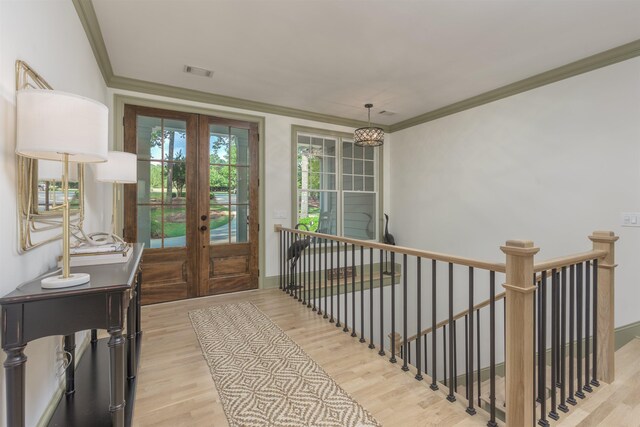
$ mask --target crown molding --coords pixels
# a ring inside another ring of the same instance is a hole
[[[74,6],[85,32],[104,80],[108,87],[110,81],[114,76],[113,70],[111,64],[93,4],[91,0],[72,0]]]
[[[318,113],[287,107],[255,101],[221,95],[195,90],[119,76],[113,76],[107,84],[110,88],[133,91],[162,96],[235,108],[314,121],[356,128],[369,125],[366,121],[361,121],[330,115]],[[382,126],[384,130],[389,126]]]
[[[91,46],[105,83],[108,87],[211,104],[326,123],[356,128],[366,126],[367,122],[266,103],[162,84],[120,76],[114,74],[96,14],[91,0],[72,0]],[[640,39],[564,65],[478,95],[425,113],[391,125],[371,124],[382,128],[387,133],[395,132],[492,102],[600,68],[640,56]]]
[[[391,125],[389,131],[394,132],[447,116],[498,100],[572,77],[610,65],[640,56],[640,39],[564,65],[498,88],[464,100]]]

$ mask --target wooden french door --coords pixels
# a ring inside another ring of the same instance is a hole
[[[125,186],[124,211],[124,236],[127,241],[145,242],[143,261],[144,279],[142,293],[142,303],[147,304],[258,288],[258,133],[257,124],[202,115],[126,105],[124,126],[125,150],[137,154],[138,186]]]

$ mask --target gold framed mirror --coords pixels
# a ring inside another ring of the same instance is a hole
[[[62,162],[37,160],[16,155],[17,193],[19,224],[19,250],[24,252],[62,238],[62,211],[56,208],[63,202],[61,185],[62,175]],[[69,200],[71,204],[70,219],[71,234],[81,234],[84,217],[84,166],[80,164],[70,165]],[[18,60],[16,64],[16,91],[29,88],[47,90],[52,90],[51,86],[25,62]]]

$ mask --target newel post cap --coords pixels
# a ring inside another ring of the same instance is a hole
[[[592,235],[588,237],[592,242],[607,243],[611,243],[615,242],[620,238],[612,231],[594,231]]]
[[[533,241],[527,240],[508,240],[504,245],[499,248],[507,255],[524,256],[529,256],[534,255],[539,252],[539,248],[534,246]]]

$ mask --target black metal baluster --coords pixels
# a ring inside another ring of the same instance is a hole
[[[332,323],[334,322],[334,278],[335,274],[334,265],[334,243],[331,239],[330,248],[331,253],[330,262],[330,272],[331,276],[330,281],[331,306],[330,311],[330,317],[329,322]]]
[[[533,274],[533,279],[532,283],[534,287],[533,310],[532,314],[533,320],[533,340],[532,344],[533,348],[533,357],[534,361],[533,366],[533,382],[532,389],[534,397],[532,404],[532,426],[536,426],[537,414],[537,402],[539,402],[540,393],[538,389],[538,380],[536,367],[538,363],[539,348],[537,348],[539,333],[539,316],[537,315],[539,308],[539,296],[540,292],[535,272]],[[506,294],[504,300],[506,302]]]
[[[302,278],[301,282],[302,286],[299,293],[298,297],[298,301],[305,305],[304,298],[306,289],[307,265],[306,261],[307,255],[307,251],[304,247],[301,251],[301,256],[300,260],[302,264],[301,263]],[[305,236],[301,235],[302,239],[301,240],[305,238]]]
[[[312,304],[312,311],[314,312],[318,311],[317,307],[316,306],[316,276],[318,271],[317,266],[317,240],[314,238],[312,239],[313,243],[313,277]]]
[[[465,350],[464,351],[464,356],[465,360],[464,364],[465,374],[465,398],[469,401],[469,387],[470,381],[468,368],[469,370],[469,350],[468,346],[469,340],[469,329],[468,314],[465,314],[464,319],[465,328],[464,343]]]
[[[590,297],[591,267],[589,261],[585,261],[584,265],[585,267],[585,342],[585,352],[584,357],[585,361],[584,384],[584,390],[588,392],[594,391],[590,385],[590,318],[591,314],[590,307]]]
[[[343,275],[342,272],[340,262],[340,242],[336,242],[337,250],[336,258],[337,266],[337,276],[336,299],[336,322],[335,327],[341,327],[340,318],[340,289],[341,279]],[[346,262],[345,267],[346,269]]]
[[[421,297],[421,258],[417,256],[416,263],[417,261],[416,270],[417,278],[416,282],[417,300],[417,324],[416,347],[416,362],[417,373],[415,377],[416,380],[422,380],[423,378],[421,374],[421,350],[420,346],[421,342],[421,308],[422,304]],[[425,365],[425,371],[426,369],[426,363]],[[406,313],[405,316],[406,319]],[[406,331],[405,334],[406,337]]]
[[[541,281],[535,283],[537,287],[536,294],[537,303],[536,305],[537,311],[534,313],[537,320],[537,360],[537,393],[536,400],[539,404],[545,397],[545,392],[542,386],[542,381],[541,374],[544,370],[544,366],[541,365],[542,361],[542,353],[545,347],[542,341],[541,327],[542,317],[541,313],[542,307],[542,290]]]
[[[343,332],[349,332],[348,323],[348,275],[347,277],[348,271],[348,244],[346,241],[344,244],[344,323]]]
[[[424,373],[427,374],[428,366],[428,341],[426,333],[425,335],[422,335],[423,339],[422,341],[424,347],[423,352],[423,356],[424,364],[423,362],[424,369]]]
[[[375,348],[374,341],[374,336],[373,332],[374,328],[373,314],[374,306],[374,301],[373,290],[374,286],[373,277],[373,259],[374,257],[373,252],[373,248],[368,248],[370,249],[369,254],[369,276],[369,310],[370,342],[368,347],[371,349]],[[382,286],[380,286],[380,292],[382,292]]]
[[[477,343],[476,347],[477,351],[476,356],[478,370],[477,368],[477,404],[480,409],[481,407],[481,361],[480,357],[481,353],[480,345],[481,347],[480,322],[480,312],[479,308],[476,312],[476,326],[477,330],[476,331]]]
[[[533,386],[534,399],[533,406],[533,425],[536,425],[536,403],[540,401],[539,398],[540,394],[538,386],[538,380],[537,371],[539,348],[538,349],[539,337],[539,316],[537,315],[539,308],[539,290],[538,283],[536,279],[536,275],[534,272],[533,277],[534,294],[533,303],[533,329],[534,333],[532,346],[533,346]]]
[[[490,270],[490,352],[490,398],[489,396],[490,404],[490,421],[487,423],[488,427],[497,427],[496,416],[496,381],[495,383],[496,375],[495,369],[496,363],[496,346],[495,331],[496,327],[495,290],[495,272]]]
[[[597,355],[598,343],[597,339],[598,331],[598,327],[597,323],[598,319],[598,260],[594,258],[593,263],[593,342],[593,348],[592,352],[593,360],[593,369],[592,374],[591,385],[598,387],[600,385],[598,380],[597,371]]]
[[[546,331],[547,301],[546,288],[547,272],[543,271],[539,287],[540,295],[540,304],[541,306],[539,310],[540,318],[540,328],[539,333],[540,337],[539,356],[539,379],[540,383],[539,388],[539,395],[541,395],[541,411],[540,415],[541,417],[537,424],[544,426],[550,425],[546,419],[547,414],[546,409]]]
[[[301,262],[301,270],[302,275],[301,280],[301,286],[298,293],[298,301],[304,304],[304,294],[306,287],[306,252],[307,254],[306,248],[302,248],[300,252],[301,253],[300,257],[299,262]],[[300,240],[304,240],[304,236],[300,235]]]
[[[454,402],[456,399],[454,393],[455,382],[454,365],[454,346],[455,342],[453,312],[453,263],[448,263],[448,281],[449,287],[448,291],[449,309],[449,317],[448,321],[449,329],[449,385],[449,392],[447,398],[450,402]]]
[[[289,249],[291,242],[291,233],[286,231],[285,240],[285,247],[286,245],[285,252],[285,270],[286,280],[285,278],[286,286],[286,293],[290,295],[292,288],[291,284],[292,280],[290,266],[290,261],[288,258],[289,253]]]
[[[578,404],[574,397],[575,389],[574,383],[575,379],[574,370],[575,365],[574,352],[575,344],[574,340],[575,322],[575,269],[574,265],[570,265],[569,302],[569,374],[568,378],[569,392],[569,397],[567,398],[567,402],[572,405]]]
[[[473,337],[474,333],[474,325],[473,321],[474,309],[474,271],[473,267],[469,267],[469,301],[468,320],[469,324],[468,351],[468,361],[467,370],[468,386],[467,384],[468,392],[468,405],[466,412],[471,415],[475,415],[476,411],[474,407],[473,373],[474,367],[474,341]]]
[[[431,390],[438,390],[437,379],[437,332],[436,328],[437,324],[437,310],[436,287],[437,282],[436,279],[436,260],[432,260],[432,278],[431,282],[432,288],[432,308],[431,306],[432,316],[431,330],[432,338],[432,382],[430,386]],[[446,376],[446,368],[445,370],[445,378]]]
[[[406,354],[408,350],[408,343],[407,339],[408,331],[407,306],[408,303],[407,296],[408,279],[407,278],[408,274],[407,267],[407,255],[403,254],[403,294],[403,342],[402,344]],[[408,371],[409,369],[407,363],[407,359],[403,357],[403,362],[402,371]]]
[[[457,393],[457,388],[458,384],[457,381],[458,377],[457,362],[457,321],[454,320],[453,325],[453,335],[454,339],[453,350],[454,354],[453,359],[454,372],[453,379],[454,389],[454,393]]]
[[[307,246],[307,266],[308,270],[307,275],[307,290],[305,294],[305,298],[302,299],[302,305],[306,302],[307,308],[311,308],[311,276],[312,272],[311,267],[311,246]],[[310,235],[306,237],[309,239],[309,245],[311,245],[312,240]]]
[[[566,278],[566,267],[562,267],[561,274],[561,292],[560,305],[561,309],[560,336],[560,354],[561,366],[560,371],[561,383],[561,396],[560,403],[558,407],[559,410],[566,413],[569,410],[566,404],[566,382],[567,378],[566,371],[566,321],[567,309]]]
[[[352,244],[352,264],[351,262],[352,273],[351,277],[352,291],[352,330],[351,337],[357,337],[356,328],[356,313],[355,290],[356,271],[355,252],[355,246],[356,245]]]
[[[396,363],[396,359],[395,355],[396,349],[396,342],[395,313],[395,252],[391,252],[391,328],[391,353],[390,363]],[[403,275],[405,275],[407,271],[403,271]]]
[[[360,338],[359,342],[363,343],[366,342],[365,336],[364,315],[364,247],[360,245],[360,313],[361,327]]]
[[[583,342],[582,309],[582,299],[583,287],[582,264],[578,263],[576,266],[576,293],[577,297],[576,308],[577,338],[577,349],[576,353],[577,357],[577,389],[575,395],[582,399],[586,397],[583,392],[582,377],[582,348]]]
[[[551,398],[551,409],[548,417],[554,420],[558,420],[559,418],[556,408],[557,408],[556,396],[557,376],[557,362],[558,364],[557,356],[558,352],[557,345],[557,330],[558,322],[557,316],[558,312],[557,289],[557,278],[556,269],[552,269],[551,299],[552,297],[551,306],[552,313],[551,314],[551,335],[552,333],[551,342],[551,382],[550,386]]]
[[[316,239],[316,243],[318,247],[318,269],[317,273],[318,275],[317,304],[317,314],[322,316],[323,312],[322,308],[323,304],[323,296],[322,292],[323,286],[323,263],[322,265],[323,257],[322,253],[323,249],[323,239],[317,240]],[[326,271],[326,262],[324,268]],[[325,305],[325,312],[326,310],[326,303]]]
[[[283,290],[283,268],[284,252],[283,254],[284,245],[283,241],[284,237],[284,232],[280,230],[279,237],[279,253],[280,257],[279,262],[279,289]]]
[[[302,269],[300,265],[302,258],[302,252],[298,255],[294,255],[295,260],[295,272],[294,279],[295,283],[294,288],[293,298],[296,299],[298,298],[299,289],[301,281],[302,281],[300,275]],[[299,236],[296,231],[294,244],[298,245],[299,240]],[[297,248],[294,252],[294,254],[297,252]]]
[[[328,312],[328,279],[327,275],[329,270],[328,265],[327,243],[327,239],[324,239],[324,268],[323,272],[324,288],[324,311],[323,318],[327,319],[328,317],[327,310]]]
[[[378,353],[381,357],[385,355],[384,346],[384,297],[383,299],[384,291],[384,274],[382,270],[383,266],[383,252],[384,252],[381,248],[379,252],[380,272],[380,285],[379,289],[380,299],[380,311],[379,309],[380,317],[380,349]]]
[[[447,343],[446,339],[447,335],[447,326],[445,323],[443,326],[443,367],[444,369],[443,382],[446,387],[449,387],[447,379],[448,378],[447,367]],[[435,334],[435,329],[434,332]]]

